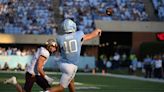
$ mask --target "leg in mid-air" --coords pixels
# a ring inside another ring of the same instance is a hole
[[[62,73],[62,75],[60,80],[60,84],[49,89],[47,92],[64,92],[64,89],[68,87],[69,87],[69,91],[71,92],[75,92],[74,79],[77,69],[77,66],[72,64],[65,63],[61,63],[60,65],[60,69]]]
[[[59,85],[52,88],[48,91],[46,92],[63,92],[64,91],[64,87],[63,86],[59,84]],[[74,79],[72,79],[69,84],[68,87],[69,88],[69,92],[75,92],[75,90]]]
[[[15,86],[17,91],[18,92],[31,92],[31,90],[33,86],[34,82],[36,82],[44,91],[48,89],[49,87],[50,89],[50,86],[46,80],[47,79],[45,79],[40,76],[35,76],[35,77],[28,73],[26,73],[26,81],[23,88],[22,87],[17,81],[15,76],[12,77],[4,81],[4,84],[11,84]]]
[[[23,88],[17,81],[15,76],[12,77],[4,81],[4,84],[11,84],[15,86],[17,91],[18,92],[31,92],[31,90],[35,81],[36,80],[34,76],[27,72],[25,76],[25,83]]]
[[[47,91],[45,92],[64,92],[64,87],[63,86],[59,84],[60,85],[58,85],[54,87],[53,87]]]
[[[4,84],[11,84],[15,86],[18,92],[25,92],[22,87],[17,81],[15,76],[12,77],[4,81]]]

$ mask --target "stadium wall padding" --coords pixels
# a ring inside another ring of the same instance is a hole
[[[32,56],[17,56],[13,55],[9,56],[0,56],[0,65],[2,69],[6,61],[7,63],[8,64],[10,69],[12,69],[16,68],[18,64],[21,64],[23,69],[25,68],[26,64],[30,62],[32,58]],[[95,57],[90,57],[84,56],[86,57],[81,56],[80,59],[80,63],[79,61],[78,68],[81,69],[85,69],[86,65],[90,66],[89,67],[89,69],[91,69],[95,68]],[[60,62],[57,58],[56,60],[54,56],[50,56],[50,57],[45,65],[45,68],[52,69],[58,69],[58,65]]]

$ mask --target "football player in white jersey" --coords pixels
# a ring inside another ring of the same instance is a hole
[[[65,19],[62,24],[61,29],[64,33],[60,35],[56,35],[57,42],[61,53],[61,60],[60,69],[62,73],[61,80],[60,78],[60,83],[59,85],[52,88],[45,92],[63,92],[65,88],[69,87],[69,91],[71,92],[75,92],[74,79],[76,72],[78,68],[78,64],[80,56],[81,48],[83,41],[86,41],[101,35],[102,30],[100,29],[96,29],[92,32],[88,34],[84,34],[83,31],[77,31],[76,28],[76,23],[69,19]]]
[[[50,55],[50,53],[52,53],[56,51],[57,49],[57,45],[55,40],[51,39],[50,39],[46,42],[46,46],[45,47],[41,47],[37,49],[37,51],[34,55],[32,60],[31,61],[27,66],[26,68],[25,81],[25,83],[23,89],[17,81],[15,76],[14,78],[14,76],[4,81],[5,84],[11,84],[15,85],[18,92],[31,92],[32,87],[35,82],[44,90],[48,90],[46,89],[50,88],[50,85],[54,80],[46,75],[43,69],[45,64],[47,61]]]

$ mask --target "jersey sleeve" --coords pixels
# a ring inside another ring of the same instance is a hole
[[[58,45],[60,45],[61,39],[61,37],[60,36],[56,36],[56,40]]]
[[[56,35],[56,41],[59,47],[61,46],[61,41],[62,39],[60,35]]]
[[[80,39],[81,45],[83,43],[83,39],[84,33],[83,31],[77,31],[77,33],[76,33],[78,37],[79,41]]]
[[[79,31],[80,37],[83,37],[84,36],[84,32],[83,31]]]
[[[77,34],[80,40],[82,41],[84,34],[84,32],[82,31],[77,31]]]
[[[40,49],[40,55],[45,56],[43,57],[49,58],[50,53],[44,48],[42,46]]]

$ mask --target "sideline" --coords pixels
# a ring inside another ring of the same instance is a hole
[[[113,74],[109,73],[102,75],[102,73],[98,73],[94,74],[95,75],[100,76],[106,76],[118,78],[122,78],[126,79],[135,80],[146,81],[151,82],[164,83],[164,79],[160,79],[150,78],[146,78],[132,75],[125,75]],[[86,74],[85,72],[85,75],[93,75],[93,74]],[[83,75],[83,74],[82,73],[82,75]]]

